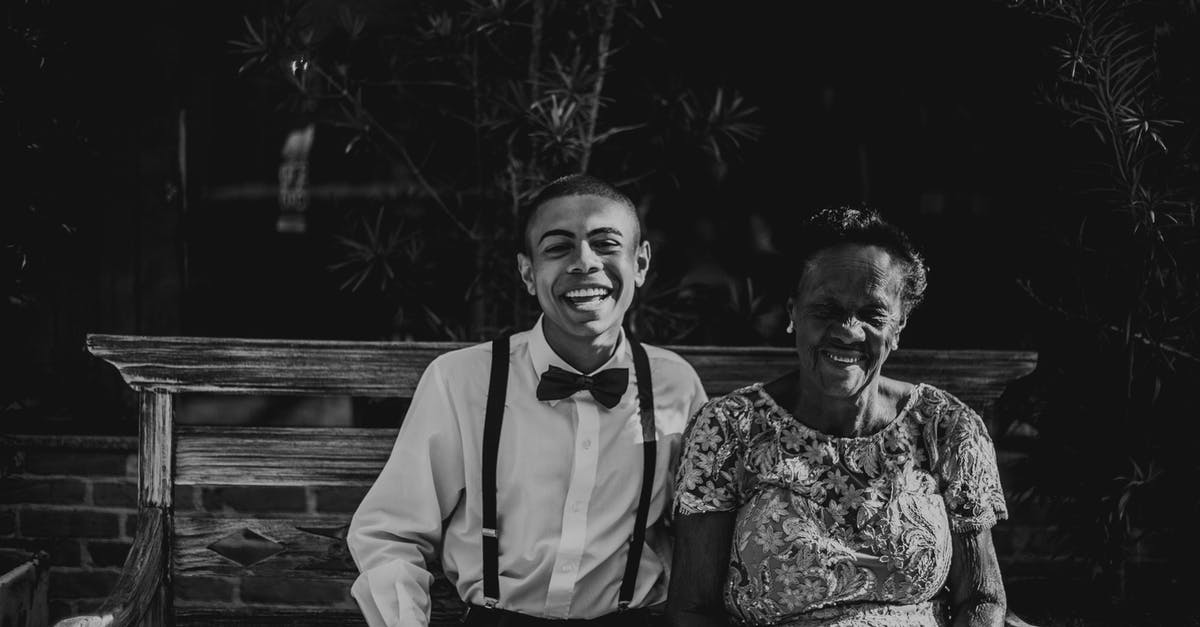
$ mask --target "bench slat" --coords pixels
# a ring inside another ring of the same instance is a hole
[[[394,428],[262,427],[202,427],[189,426],[176,428],[176,485],[369,485],[374,482],[392,449],[398,429]]]
[[[343,538],[345,527],[350,523],[350,515],[318,516],[295,515],[287,519],[241,518],[221,518],[193,516],[177,512],[174,521],[174,552],[175,572],[184,576],[267,576],[289,574],[310,579],[327,579],[344,580],[349,587],[357,573]],[[208,547],[224,539],[244,545],[259,543],[255,536],[260,536],[278,545],[276,554],[249,565],[243,565]]]
[[[345,395],[380,397],[410,397],[423,370],[438,354],[470,345],[466,343],[424,342],[370,342],[88,335],[89,351],[115,365],[131,388],[179,392]],[[1033,371],[1037,353],[1022,351],[948,351],[913,349],[893,353],[884,372],[911,382],[923,381],[948,389],[970,404],[974,400],[985,406],[998,395],[1007,382]],[[784,347],[719,347],[671,346],[694,366],[710,395],[720,395],[747,383],[770,380],[795,367],[795,350]],[[964,367],[971,372],[970,378],[961,378]]]

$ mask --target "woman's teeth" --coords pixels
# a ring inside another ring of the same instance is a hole
[[[860,357],[853,355],[838,354],[828,351],[822,351],[825,356],[836,363],[847,364],[852,364],[859,361]]]

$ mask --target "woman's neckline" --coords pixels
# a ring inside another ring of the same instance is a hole
[[[820,439],[830,441],[868,441],[882,437],[890,431],[895,429],[909,414],[928,386],[924,383],[918,383],[913,386],[903,407],[891,421],[873,433],[859,436],[841,436],[830,434],[815,428],[795,417],[790,411],[779,405],[770,393],[766,390],[764,382],[757,382],[748,387],[760,394],[775,413],[799,427],[802,432],[813,435]]]

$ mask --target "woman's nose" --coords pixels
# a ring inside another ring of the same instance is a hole
[[[865,333],[862,327],[862,323],[854,316],[848,316],[834,326],[833,331],[833,336],[838,339],[849,341],[860,341],[865,339]]]

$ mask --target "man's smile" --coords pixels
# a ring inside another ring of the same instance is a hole
[[[613,292],[612,288],[597,286],[575,288],[567,291],[561,297],[569,306],[580,309],[592,309],[598,306],[611,296]]]

